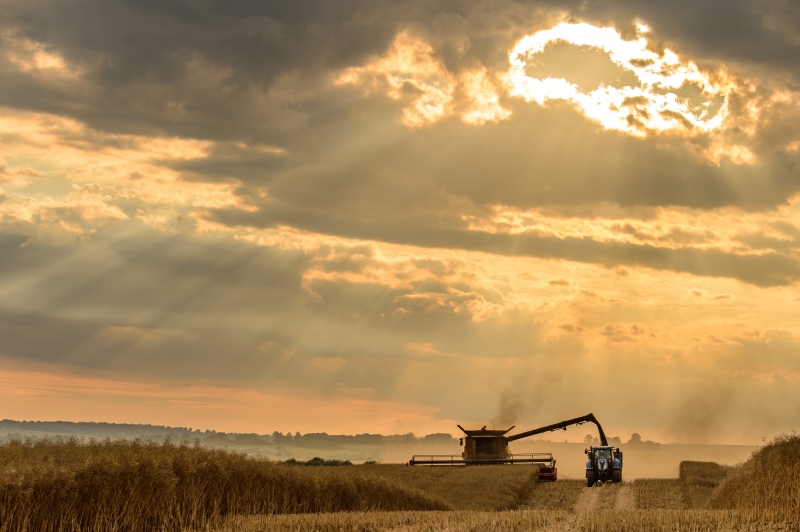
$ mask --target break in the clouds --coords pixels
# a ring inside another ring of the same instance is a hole
[[[602,124],[604,128],[622,131],[639,137],[654,132],[696,129],[704,133],[720,127],[728,113],[729,97],[735,87],[721,74],[716,74],[720,82],[711,81],[710,76],[700,72],[694,63],[684,63],[672,50],[666,49],[659,54],[649,50],[647,40],[643,37],[627,42],[612,28],[599,28],[586,23],[577,24],[561,23],[554,27],[523,38],[514,48],[510,55],[511,68],[507,75],[512,95],[542,104],[549,100],[565,100],[571,102],[588,117]],[[529,61],[534,60],[547,46],[559,42],[602,50],[612,62],[623,70],[622,76],[631,72],[635,77],[634,86],[617,87],[604,85],[588,93],[582,92],[578,86],[562,78],[534,78],[526,73]],[[649,29],[641,24],[637,26],[637,33],[646,33]],[[698,101],[692,103],[691,90],[696,92]],[[678,93],[683,88],[684,96]]]
[[[8,1],[0,9],[0,355],[12,411],[6,417],[80,420],[89,415],[147,422],[148,404],[159,404],[159,423],[226,423],[209,408],[240,412],[227,430],[451,431],[455,423],[544,423],[594,410],[612,432],[678,441],[747,441],[792,428],[800,405],[792,391],[800,377],[800,332],[793,318],[800,303],[800,90],[798,12],[790,2],[663,3],[649,2],[331,2],[38,1]],[[259,421],[244,421],[246,402],[258,410]],[[303,406],[287,417],[291,400]]]

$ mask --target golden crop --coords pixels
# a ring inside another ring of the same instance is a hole
[[[756,510],[768,510],[792,517],[800,515],[800,436],[796,434],[780,436],[754,453],[748,461],[731,471],[710,496],[708,503],[710,508],[723,509]]]
[[[425,468],[396,465],[370,465],[329,468],[290,466],[217,449],[126,441],[82,442],[75,440],[0,444],[0,532],[104,532],[172,531],[177,532],[374,532],[388,530],[400,532],[477,531],[609,532],[658,531],[795,531],[800,529],[800,437],[794,435],[781,437],[757,451],[745,464],[732,468],[706,462],[681,463],[679,479],[642,479],[617,485],[587,488],[582,480],[536,483],[536,467],[498,466],[460,468]]]
[[[43,441],[0,445],[0,532],[90,531],[176,531],[205,525],[221,517],[232,515],[388,510],[446,510],[447,505],[416,491],[393,484],[373,475],[322,475],[310,468],[292,467],[235,453],[196,446],[159,445],[137,441],[110,441],[82,443],[75,439],[64,441]]]
[[[513,509],[530,499],[532,490],[537,488],[538,465],[471,467],[432,467],[376,464],[347,467],[330,468],[319,474],[352,476],[373,476],[393,484],[420,492],[443,503],[449,508],[455,510],[492,510]]]
[[[641,510],[656,509],[668,509],[673,510],[686,509],[689,507],[687,503],[681,481],[677,479],[637,479],[633,485],[636,508]]]
[[[283,515],[251,517],[239,516],[231,518],[212,532],[362,532],[383,531],[406,532],[663,532],[689,531],[696,532],[794,532],[798,528],[791,522],[779,521],[755,512],[665,510],[625,511],[604,510],[588,513],[577,513],[566,511],[520,509],[515,511],[488,512],[470,511],[444,512],[389,512]]]
[[[524,506],[529,509],[542,510],[570,510],[574,508],[586,484],[584,480],[563,480],[565,481],[539,483],[532,492]]]
[[[684,496],[687,503],[690,508],[706,508],[710,497],[714,491],[733,469],[732,467],[724,466],[711,462],[701,462],[685,461],[680,464],[679,476],[684,492]]]

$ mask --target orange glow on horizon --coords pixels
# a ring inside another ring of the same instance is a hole
[[[18,420],[79,421],[100,421],[114,423],[134,423],[192,427],[196,429],[264,434],[279,431],[321,432],[354,434],[366,432],[388,434],[415,432],[419,435],[437,432],[454,432],[455,421],[435,418],[436,409],[418,404],[347,397],[346,389],[333,397],[326,397],[300,390],[276,389],[266,392],[253,389],[146,381],[116,378],[111,374],[97,375],[54,364],[34,363],[0,358],[0,384],[7,407],[3,417]]]

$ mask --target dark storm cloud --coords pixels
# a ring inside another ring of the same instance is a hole
[[[262,122],[274,120],[286,109],[270,108],[262,99],[282,76],[294,75],[317,87],[327,71],[363,63],[369,57],[383,53],[399,30],[409,27],[433,43],[436,52],[450,68],[479,62],[502,70],[510,44],[542,22],[542,14],[564,11],[580,18],[627,27],[640,17],[653,25],[662,39],[675,43],[698,60],[737,62],[796,73],[799,41],[790,28],[798,16],[796,7],[787,2],[716,1],[671,3],[653,2],[481,2],[461,0],[391,2],[358,0],[334,3],[314,0],[292,2],[241,0],[228,1],[78,0],[70,2],[7,0],[1,10],[6,39],[24,37],[60,54],[83,71],[81,83],[52,83],[27,73],[6,72],[0,101],[7,105],[66,114],[111,131],[162,131],[199,137],[245,139],[268,136]],[[303,109],[310,114],[327,112],[323,109]]]
[[[7,105],[69,115],[108,131],[163,131],[196,137],[237,139],[270,138],[262,122],[280,123],[287,109],[270,106],[271,92],[282,76],[295,76],[316,89],[330,70],[357,64],[384,51],[400,29],[410,26],[436,25],[442,16],[460,18],[479,9],[468,3],[453,3],[348,1],[334,3],[314,0],[295,2],[238,0],[233,2],[135,1],[102,2],[95,0],[81,0],[67,4],[43,0],[31,2],[6,2],[2,18],[7,32],[15,38],[25,37],[63,55],[68,62],[84,70],[83,83],[53,83],[27,73],[8,73],[0,100]],[[299,114],[328,113],[331,103],[324,109],[314,109],[313,102]],[[505,53],[507,45],[487,46],[500,59]],[[509,36],[497,35],[505,43]],[[482,15],[490,24],[493,17]]]
[[[185,180],[211,181],[218,181],[227,178],[238,181],[264,182],[266,177],[287,167],[287,156],[273,150],[253,148],[243,144],[227,143],[215,143],[204,158],[165,162],[170,167],[181,172]]]
[[[412,132],[397,121],[403,103],[353,87],[332,87],[327,77],[341,68],[358,65],[385,52],[400,29],[409,28],[432,44],[435,55],[453,70],[465,65],[485,64],[503,70],[512,42],[544,21],[544,14],[564,10],[579,18],[619,25],[624,31],[638,16],[653,26],[661,40],[679,45],[689,58],[772,68],[776,75],[792,71],[787,58],[796,50],[791,34],[770,22],[772,14],[793,9],[780,3],[685,3],[682,9],[656,2],[577,3],[471,2],[269,2],[99,1],[82,0],[66,4],[46,1],[5,3],[6,45],[21,37],[40,43],[83,70],[76,78],[56,82],[32,72],[10,72],[0,92],[4,105],[67,114],[103,130],[159,132],[219,140],[204,158],[165,163],[191,181],[239,182],[238,195],[258,212],[215,211],[207,216],[224,224],[263,227],[285,225],[320,233],[382,241],[591,262],[611,266],[620,263],[732,278],[761,285],[788,284],[797,279],[796,261],[779,254],[749,257],[717,251],[671,250],[628,244],[599,243],[590,239],[492,235],[467,231],[464,215],[485,215],[494,203],[523,209],[541,206],[580,206],[601,202],[631,207],[682,206],[704,209],[734,205],[750,210],[773,208],[800,191],[799,154],[774,148],[799,136],[790,111],[768,110],[765,131],[754,142],[758,165],[736,165],[723,157],[718,167],[702,156],[709,139],[637,139],[602,130],[569,106],[554,104],[546,108],[514,101],[502,102],[514,112],[509,120],[472,128],[453,118]]]
[[[800,9],[797,4],[787,0],[756,1],[752,0],[710,0],[699,2],[684,0],[669,3],[622,0],[614,1],[584,2],[575,12],[612,23],[616,20],[624,20],[638,17],[647,22],[667,44],[698,56],[701,61],[716,61],[739,64],[758,71],[781,75],[788,72],[795,77],[795,84],[800,73],[800,65],[797,60],[800,55],[800,43],[796,30],[800,21]]]
[[[59,2],[6,3],[4,22],[16,37],[26,37],[64,55],[66,60],[84,69],[83,84],[51,84],[22,73],[7,76],[3,100],[4,104],[66,114],[110,131],[150,131],[163,130],[184,135],[218,138],[247,138],[258,132],[259,122],[250,118],[253,113],[264,119],[257,97],[268,90],[278,76],[300,70],[313,77],[321,69],[360,59],[365,54],[383,47],[393,33],[386,19],[346,25],[339,17],[353,16],[353,8],[338,10],[321,4],[304,9],[298,5],[297,17],[278,2],[264,5],[263,12],[245,16],[236,4],[180,1],[154,2],[121,1],[108,3],[85,0],[66,4]]]
[[[10,295],[16,292],[12,279],[36,274],[36,293],[27,295],[27,305],[44,307],[48,304],[81,308],[88,312],[99,312],[111,320],[114,314],[103,310],[108,303],[110,309],[124,302],[124,310],[121,315],[126,323],[147,326],[168,322],[174,312],[187,312],[200,316],[214,314],[219,308],[234,304],[245,314],[256,315],[264,304],[289,310],[297,301],[304,266],[308,261],[302,253],[277,251],[261,247],[221,241],[202,244],[190,238],[153,233],[112,238],[108,234],[98,233],[101,243],[85,246],[22,246],[18,243],[26,237],[5,236],[2,262],[4,286]]]

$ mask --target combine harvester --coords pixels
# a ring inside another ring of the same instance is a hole
[[[513,464],[540,464],[539,481],[555,481],[557,477],[556,462],[551,453],[531,453],[513,454],[509,452],[508,444],[513,441],[548,432],[567,429],[570,425],[581,425],[588,422],[594,423],[598,428],[601,446],[593,446],[585,451],[588,458],[586,469],[587,485],[591,487],[599,481],[603,482],[610,481],[617,483],[622,481],[622,453],[619,448],[609,446],[604,431],[592,413],[588,415],[535,429],[510,436],[506,436],[514,427],[504,430],[487,430],[485,426],[479,430],[467,430],[458,425],[465,435],[459,442],[465,447],[461,455],[414,455],[408,465],[451,466]]]

